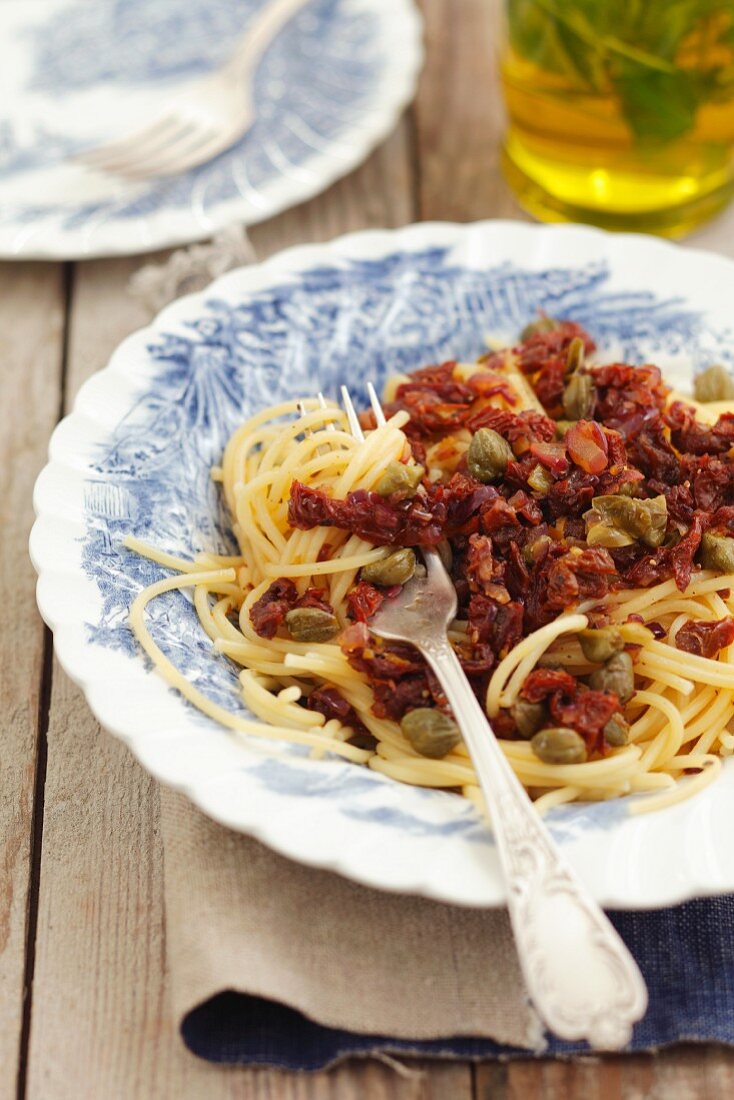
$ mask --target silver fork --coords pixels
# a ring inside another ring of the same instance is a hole
[[[211,159],[238,141],[254,122],[252,86],[256,66],[265,51],[282,28],[309,0],[275,0],[257,15],[224,66],[182,92],[161,115],[148,125],[121,139],[78,154],[72,160],[86,167],[132,180],[141,180],[179,173]]]
[[[521,966],[531,1000],[547,1027],[564,1040],[586,1039],[596,1049],[617,1050],[629,1042],[633,1023],[643,1017],[647,1004],[647,989],[634,959],[605,914],[588,893],[564,859],[511,768],[449,642],[446,631],[457,612],[455,588],[435,549],[421,549],[427,574],[412,578],[397,597],[386,602],[368,624],[371,631],[386,639],[410,642],[419,649],[438,679],[448,699],[475,768],[489,813],[507,886],[508,908]],[[348,391],[343,386],[341,393],[351,432],[359,440],[365,439]],[[367,389],[378,427],[387,422],[371,382]]]

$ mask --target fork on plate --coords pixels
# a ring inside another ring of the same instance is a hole
[[[165,111],[148,125],[119,140],[81,152],[72,158],[74,162],[91,169],[133,181],[139,181],[181,173],[216,156],[237,142],[254,123],[253,82],[258,62],[281,29],[310,0],[273,0],[258,14],[241,39],[227,62],[215,72],[180,93]]]
[[[545,1025],[563,1040],[587,1039],[596,1049],[620,1049],[630,1040],[632,1024],[644,1015],[648,993],[636,962],[604,913],[572,871],[510,766],[448,640],[447,629],[457,613],[457,600],[454,586],[436,550],[420,548],[426,567],[425,575],[415,575],[394,599],[386,600],[368,625],[371,631],[385,639],[411,642],[421,653],[442,685],[471,757],[487,807],[507,886],[507,902],[520,962],[530,997]],[[342,400],[352,434],[361,442],[365,439],[349,392],[342,386]],[[378,427],[387,422],[372,383],[367,389]]]

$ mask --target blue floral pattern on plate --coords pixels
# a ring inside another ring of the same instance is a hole
[[[410,0],[312,0],[284,26],[257,66],[254,83],[255,124],[233,148],[187,173],[124,192],[118,189],[85,199],[83,171],[65,163],[74,153],[140,127],[116,115],[131,97],[138,105],[148,89],[158,104],[162,93],[207,75],[225,62],[233,44],[269,0],[129,0],[101,0],[93,5],[77,0],[39,3],[19,26],[16,21],[3,36],[3,13],[0,9],[0,46],[25,58],[0,113],[0,253],[7,235],[43,219],[45,241],[34,235],[30,253],[53,254],[53,237],[63,237],[68,254],[149,249],[182,239],[196,239],[231,219],[251,223],[311,194],[357,162],[390,127],[412,90],[420,54],[418,21]],[[150,218],[167,214],[168,227]],[[23,102],[22,118],[15,105]]]
[[[484,349],[487,333],[511,338],[539,310],[585,323],[603,349],[632,361],[684,352],[701,363],[732,360],[728,333],[712,333],[698,313],[674,297],[658,297],[651,290],[615,291],[610,288],[610,268],[606,262],[536,271],[506,262],[480,271],[455,264],[444,247],[411,252],[397,251],[376,260],[356,260],[314,267],[234,304],[211,296],[197,317],[175,332],[162,331],[148,346],[155,374],[106,444],[97,451],[86,487],[86,535],[82,558],[87,575],[99,586],[103,601],[100,619],[87,626],[92,643],[134,654],[136,646],[125,619],[133,594],[163,574],[157,566],[125,550],[120,543],[128,531],[169,552],[186,556],[197,551],[231,552],[233,548],[220,492],[210,479],[210,467],[219,461],[228,436],[242,420],[270,404],[318,391],[334,396],[343,381],[358,395],[369,378],[380,386],[389,374],[448,358],[473,359]],[[471,807],[441,823],[375,801],[375,776],[356,768],[344,768],[337,784],[304,758],[304,749],[291,748],[283,759],[252,765],[252,776],[278,794],[307,799],[316,796],[338,801],[344,815],[369,820],[387,830],[408,830],[421,835],[461,835],[485,843],[488,835]],[[150,627],[163,652],[214,701],[241,712],[235,666],[213,653],[188,596],[174,592],[150,605]],[[609,825],[625,812],[622,803],[604,807],[571,806],[556,812],[554,826],[561,836],[574,836],[580,827]]]

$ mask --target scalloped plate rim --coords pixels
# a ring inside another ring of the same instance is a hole
[[[460,224],[443,221],[417,223],[397,229],[369,229],[347,234],[325,243],[292,246],[258,264],[228,272],[203,291],[188,295],[166,306],[151,323],[126,337],[113,353],[106,367],[94,374],[80,388],[70,413],[57,425],[49,445],[50,462],[39,475],[34,492],[34,508],[38,517],[48,519],[51,531],[59,517],[44,508],[44,479],[49,473],[71,468],[52,456],[61,431],[73,432],[75,417],[88,415],[80,410],[92,386],[104,387],[104,380],[119,372],[126,378],[125,365],[136,348],[142,347],[162,328],[194,316],[207,300],[237,285],[238,279],[255,280],[263,287],[273,284],[275,277],[304,270],[334,258],[363,258],[402,248],[409,251],[419,246],[456,245],[462,238],[490,226],[492,231],[517,233],[520,237],[593,239],[606,246],[603,251],[622,249],[626,244],[659,253],[661,257],[681,255],[680,245],[638,234],[611,235],[591,227],[572,225],[536,225],[506,219]],[[143,765],[158,779],[186,795],[199,808],[221,824],[254,837],[286,857],[308,865],[337,873],[367,886],[392,892],[417,894],[440,901],[467,906],[496,906],[504,904],[504,885],[496,881],[491,888],[446,891],[423,870],[396,882],[379,873],[356,865],[337,843],[330,851],[305,851],[293,839],[276,832],[256,816],[245,820],[217,807],[214,789],[218,779],[195,782],[173,782],[165,775],[165,767],[152,767],[149,762]],[[44,596],[46,586],[62,583],[68,572],[45,569],[41,564],[36,541],[43,536],[38,519],[30,535],[30,557],[38,573],[39,610],[52,631],[60,664],[83,691],[95,716],[102,722],[98,709],[88,700],[95,680],[93,670],[85,677],[72,659],[72,649],[81,642],[74,636],[83,625],[56,621]],[[610,884],[598,891],[600,901],[609,908],[650,908],[677,904],[695,897],[714,896],[734,889],[734,883],[700,872],[697,878],[690,876],[652,897],[626,893],[621,884]],[[685,249],[685,256],[714,267],[734,281],[734,263],[727,258],[698,249]],[[144,734],[106,719],[103,727],[126,744],[139,759],[146,753],[136,744]],[[730,761],[717,785],[728,775],[734,781],[734,761]],[[84,531],[83,522],[64,516],[64,522]],[[650,819],[638,818],[634,821],[648,823]]]

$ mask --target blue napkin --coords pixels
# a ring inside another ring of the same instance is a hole
[[[647,983],[650,1000],[647,1014],[635,1028],[628,1051],[645,1051],[680,1041],[734,1043],[734,895],[710,900],[698,900],[673,908],[649,912],[610,912],[611,919],[636,958]],[[449,1036],[428,1041],[413,1041],[377,1035],[366,1035],[324,1027],[287,1006],[258,997],[225,991],[189,1012],[181,1024],[182,1037],[192,1052],[212,1062],[247,1064],[293,1070],[321,1070],[351,1055],[386,1053],[458,1059],[528,1058],[536,1056],[519,1048],[502,1046],[482,1038]],[[545,1056],[590,1052],[586,1043],[569,1043],[551,1038]]]

